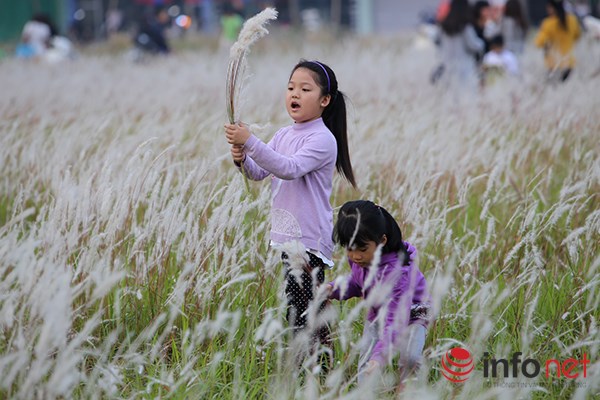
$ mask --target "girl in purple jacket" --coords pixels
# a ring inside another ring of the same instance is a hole
[[[368,314],[360,345],[359,378],[369,374],[390,363],[395,356],[399,356],[399,373],[401,381],[420,366],[428,322],[429,306],[425,277],[418,268],[416,262],[417,251],[411,244],[403,241],[400,229],[394,218],[383,208],[369,201],[358,200],[345,203],[340,209],[333,234],[334,241],[347,249],[347,254],[351,269],[351,275],[331,281],[329,298],[343,300],[355,297],[363,297],[368,305]]]

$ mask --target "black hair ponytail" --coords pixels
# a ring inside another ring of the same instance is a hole
[[[406,246],[403,240],[401,231],[399,226],[397,222],[389,212],[383,207],[377,206],[380,210],[384,218],[386,226],[386,230],[387,242],[384,247],[383,252],[385,253],[387,247],[388,251],[386,252],[395,252],[402,253],[404,257],[403,260],[403,265],[408,265],[409,261],[409,257]]]
[[[355,188],[356,184],[348,148],[347,127],[345,96],[338,88],[338,83],[335,74],[331,68],[325,64],[317,61],[312,61],[302,60],[293,68],[292,73],[299,68],[304,68],[308,69],[314,73],[316,77],[316,81],[320,87],[322,95],[330,95],[330,100],[322,115],[322,119],[327,127],[333,134],[336,140],[337,146],[336,170]]]

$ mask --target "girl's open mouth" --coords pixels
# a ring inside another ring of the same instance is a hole
[[[295,110],[300,108],[300,105],[296,102],[292,102],[291,104],[291,108]]]

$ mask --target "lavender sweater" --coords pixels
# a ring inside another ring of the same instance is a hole
[[[329,283],[335,287],[329,297],[335,299],[344,300],[354,297],[368,298],[374,288],[374,296],[380,295],[384,300],[376,302],[369,308],[367,318],[372,323],[376,318],[382,306],[387,305],[383,333],[373,349],[371,360],[375,360],[384,365],[391,350],[405,327],[415,322],[427,327],[427,321],[420,319],[410,319],[410,308],[414,304],[427,302],[429,298],[426,288],[426,280],[415,261],[417,253],[416,248],[406,241],[410,261],[408,265],[400,266],[398,253],[391,253],[383,254],[375,274],[375,279],[370,282],[366,282],[369,270],[349,261],[351,268],[351,274],[342,281],[338,280]]]
[[[318,119],[304,123],[298,123],[279,129],[267,145],[252,134],[245,144],[246,158],[243,163],[244,171],[251,180],[260,180],[272,175],[271,240],[276,243],[284,243],[295,240],[300,241],[306,248],[319,251],[326,257],[331,259],[333,247],[332,237],[333,215],[330,200],[334,170],[337,157],[337,144],[335,138],[322,119]]]

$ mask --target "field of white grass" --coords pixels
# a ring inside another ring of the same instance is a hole
[[[336,176],[333,206],[361,197],[379,202],[397,217],[406,238],[420,250],[419,266],[429,280],[437,321],[429,328],[422,368],[401,395],[396,394],[393,368],[367,386],[356,385],[357,344],[364,316],[359,300],[333,304],[334,366],[326,375],[310,368],[299,374],[289,367],[289,337],[283,317],[281,265],[268,248],[269,183],[251,183],[249,192],[231,162],[224,137],[226,52],[201,47],[136,65],[119,53],[89,51],[73,62],[52,66],[4,59],[0,67],[0,398],[29,399],[75,398],[348,399],[385,398],[453,399],[590,398],[600,395],[600,77],[590,78],[600,65],[600,44],[583,39],[578,49],[579,65],[566,85],[545,86],[541,52],[530,48],[523,61],[524,77],[519,81],[497,81],[483,92],[460,95],[429,85],[428,76],[436,61],[432,50],[414,49],[407,38],[301,40],[273,33],[253,47],[240,115],[264,141],[290,120],[284,108],[284,93],[291,68],[301,58],[318,59],[332,66],[349,101],[350,151],[358,181],[358,191]],[[577,379],[536,377],[484,379],[482,354],[509,359],[516,352],[538,361],[575,359]],[[465,383],[451,383],[440,374],[441,355],[457,345],[468,349],[476,361],[476,369]],[[340,248],[330,278],[349,272]]]

